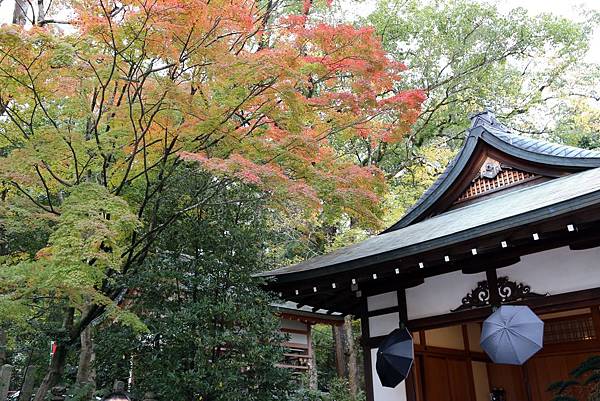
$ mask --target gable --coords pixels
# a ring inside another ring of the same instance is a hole
[[[477,174],[472,180],[470,184],[458,197],[452,204],[457,205],[499,192],[507,189],[542,180],[544,176],[531,172],[522,170],[503,163],[488,156],[480,167]]]
[[[419,222],[465,204],[475,202],[517,186],[528,185],[593,168],[600,167],[600,152],[552,143],[515,134],[499,122],[491,112],[487,111],[472,116],[472,125],[460,151],[447,168],[434,183],[400,220],[383,232],[394,231]],[[484,167],[491,170],[481,172]]]

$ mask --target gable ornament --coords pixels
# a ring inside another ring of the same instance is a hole
[[[528,299],[546,296],[549,294],[539,294],[531,291],[531,287],[525,284],[512,281],[507,277],[499,277],[497,283],[497,290],[502,304]],[[487,280],[483,280],[478,283],[476,288],[462,298],[462,304],[456,308],[450,311],[455,312],[489,306],[490,304],[490,290]]]
[[[501,162],[495,160],[488,157],[483,164],[480,169],[479,176],[483,178],[492,179],[496,177],[502,170]]]

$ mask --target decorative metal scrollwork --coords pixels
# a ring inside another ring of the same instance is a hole
[[[501,302],[504,303],[545,296],[549,294],[540,294],[532,292],[530,286],[525,284],[512,281],[507,277],[499,277],[497,289]],[[487,280],[478,282],[477,287],[464,297],[462,299],[462,305],[450,311],[454,312],[488,306],[490,305],[490,291]]]

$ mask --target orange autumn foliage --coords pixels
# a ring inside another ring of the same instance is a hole
[[[331,25],[313,20],[308,14],[292,15],[258,1],[188,0],[74,0],[70,3],[76,14],[77,32],[66,36],[42,27],[16,33],[2,27],[1,35],[10,39],[11,48],[0,44],[1,62],[0,83],[5,83],[0,98],[13,97],[8,107],[11,139],[17,146],[0,165],[0,173],[8,180],[41,193],[57,193],[64,185],[75,185],[91,177],[118,195],[140,180],[150,188],[169,164],[184,160],[198,163],[213,174],[238,179],[264,189],[278,205],[293,201],[308,210],[347,215],[370,226],[378,224],[378,201],[384,190],[384,178],[376,166],[358,167],[350,155],[343,154],[343,143],[359,136],[375,142],[399,142],[418,116],[424,96],[420,90],[398,92],[395,88],[406,66],[389,59],[371,28],[359,28],[347,24]],[[27,162],[17,165],[16,156]],[[45,202],[47,209],[60,209]],[[16,105],[36,105],[35,109]]]

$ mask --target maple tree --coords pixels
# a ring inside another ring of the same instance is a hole
[[[376,164],[385,171],[391,185],[395,187],[394,176],[421,169],[427,164],[436,164],[440,159],[427,157],[422,150],[432,146],[446,151],[459,149],[470,125],[469,114],[488,109],[493,110],[503,123],[526,135],[545,137],[573,127],[572,115],[587,114],[586,103],[597,109],[599,68],[587,57],[599,17],[591,9],[571,19],[550,13],[527,12],[528,6],[506,8],[486,2],[462,0],[439,1],[419,0],[379,0],[375,9],[363,22],[374,27],[389,55],[409,66],[410,72],[399,86],[406,88],[420,87],[428,94],[421,113],[402,143],[370,143],[357,138],[347,148],[363,164]],[[348,0],[348,7],[357,6],[361,1]],[[587,131],[587,127],[577,125],[577,129]]]
[[[4,254],[1,288],[6,309],[30,302],[61,307],[64,318],[52,364],[35,398],[39,401],[62,376],[66,354],[93,320],[108,311],[115,318],[136,326],[139,321],[114,305],[126,288],[119,278],[138,269],[159,234],[180,217],[209,201],[219,189],[240,181],[258,188],[273,207],[324,216],[347,215],[361,224],[375,226],[379,223],[378,201],[385,188],[382,174],[373,166],[361,167],[335,150],[339,144],[356,137],[374,141],[398,142],[416,119],[424,96],[420,90],[397,90],[405,66],[388,58],[370,28],[326,24],[309,18],[309,2],[301,15],[290,15],[279,2],[174,0],[129,1],[75,0],[66,3],[74,11],[76,31],[67,35],[45,25],[27,30],[12,25],[0,28],[0,131]],[[181,164],[192,163],[215,177],[164,217],[162,196],[172,183],[170,179]],[[31,241],[17,241],[30,235]]]

